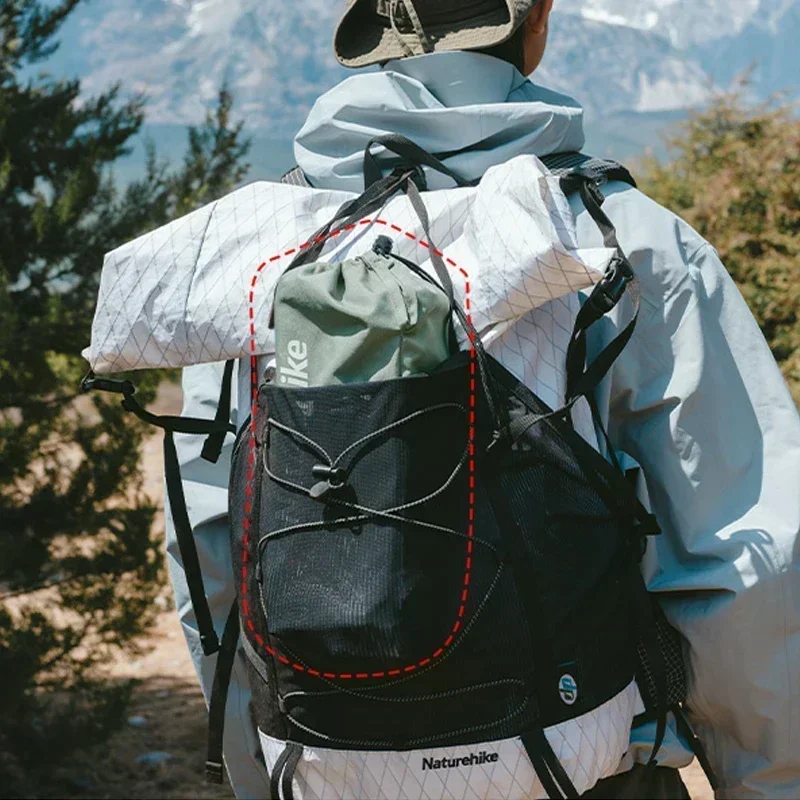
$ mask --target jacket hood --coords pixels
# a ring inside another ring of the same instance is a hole
[[[363,150],[370,139],[388,133],[403,134],[433,154],[451,154],[442,159],[452,169],[468,179],[479,179],[487,169],[524,153],[537,155],[580,150],[584,145],[583,110],[574,99],[535,85],[505,61],[478,53],[446,52],[392,61],[379,71],[361,73],[346,79],[319,98],[295,139],[295,159],[315,187],[360,192],[363,188]],[[446,177],[428,174],[430,188],[442,188],[453,185]]]

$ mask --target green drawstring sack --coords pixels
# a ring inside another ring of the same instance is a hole
[[[276,340],[277,380],[281,385],[302,387],[377,381],[428,374],[445,361],[450,353],[450,304],[444,291],[391,255],[371,252],[366,255],[336,263],[313,262],[290,269],[278,280],[274,303],[274,324]]]

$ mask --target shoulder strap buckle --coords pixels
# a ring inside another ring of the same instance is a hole
[[[634,278],[634,272],[629,262],[617,253],[611,261],[605,275],[595,287],[587,301],[601,317],[609,312],[618,304],[624,293],[627,286]]]

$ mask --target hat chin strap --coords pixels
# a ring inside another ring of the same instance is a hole
[[[433,48],[425,32],[415,7],[413,0],[390,0],[389,5],[389,17],[392,30],[404,51],[406,56],[413,56],[433,52]],[[411,47],[400,32],[395,19],[395,10],[401,2],[406,11],[416,34],[419,47],[418,51]]]

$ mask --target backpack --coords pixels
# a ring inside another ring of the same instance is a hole
[[[275,328],[279,363],[263,377],[252,371],[253,414],[237,431],[230,476],[231,551],[237,595],[220,641],[211,621],[183,494],[173,433],[206,434],[203,457],[216,463],[228,432],[233,361],[227,362],[215,420],[154,416],[137,404],[132,383],[87,375],[83,387],[120,392],[126,409],[164,429],[167,491],[205,655],[218,654],[209,707],[208,780],[222,782],[222,724],[233,659],[240,645],[247,656],[253,708],[274,798],[577,797],[617,769],[634,723],[656,720],[656,739],[649,765],[653,769],[671,710],[710,775],[707,760],[683,713],[686,690],[681,640],[646,589],[639,567],[647,538],[659,534],[657,522],[642,505],[608,442],[608,461],[572,428],[570,411],[584,397],[605,437],[593,393],[635,331],[639,300],[635,276],[603,207],[602,185],[609,180],[634,181],[623,166],[567,153],[544,162],[561,177],[564,194],[578,193],[615,257],[577,316],[567,355],[567,397],[563,407],[551,409],[485,350],[473,324],[468,288],[462,307],[453,288],[461,277],[435,245],[424,206],[425,166],[467,183],[408,139],[391,135],[369,143],[365,155],[365,189],[302,247],[278,282],[271,323]],[[332,264],[317,259],[332,231],[357,224],[398,192],[406,192],[425,230],[435,277],[396,252],[391,235],[376,236],[371,256]],[[627,290],[634,307],[633,321],[589,364],[586,357],[586,331],[619,303]],[[345,335],[352,351],[309,373],[309,352],[339,353]],[[371,151],[376,143],[397,156],[388,175]],[[417,358],[384,358],[372,341],[379,333],[391,353],[416,353]],[[388,324],[386,309],[399,307],[409,311],[402,325]],[[283,181],[300,185],[304,176],[294,169]]]

